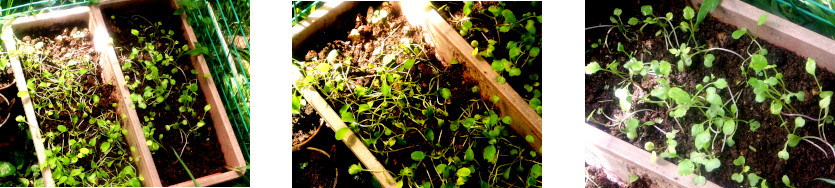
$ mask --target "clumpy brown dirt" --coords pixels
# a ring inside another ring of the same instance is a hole
[[[413,176],[409,177],[416,184],[430,183],[435,186],[455,180],[454,170],[442,179],[440,174],[435,172],[433,166],[448,161],[429,159],[436,151],[447,157],[456,156],[463,159],[465,150],[470,147],[475,151],[477,159],[481,159],[482,151],[489,145],[480,133],[468,133],[464,127],[459,125],[459,131],[450,131],[450,123],[461,117],[471,117],[476,114],[484,115],[489,109],[495,109],[491,102],[486,101],[474,102],[483,99],[476,93],[471,92],[472,87],[476,85],[475,80],[468,76],[466,67],[462,64],[446,64],[436,60],[434,50],[424,39],[424,32],[416,26],[409,24],[396,6],[390,6],[389,3],[363,2],[336,19],[335,23],[344,23],[321,29],[322,33],[310,37],[308,41],[292,53],[295,60],[313,61],[326,59],[331,50],[339,51],[338,59],[343,60],[351,56],[350,67],[365,67],[381,59],[380,54],[392,53],[401,46],[401,39],[410,40],[412,44],[419,44],[424,52],[411,70],[405,70],[400,74],[410,78],[421,90],[414,92],[433,93],[439,88],[449,88],[451,95],[448,101],[435,95],[422,99],[407,98],[402,100],[410,108],[399,108],[389,102],[390,106],[377,106],[391,111],[382,113],[413,114],[415,119],[425,119],[424,125],[404,117],[385,122],[402,122],[407,128],[419,128],[404,130],[388,124],[394,135],[404,135],[400,137],[383,136],[378,142],[373,142],[374,135],[372,131],[361,131],[356,134],[370,142],[365,143],[387,170],[397,173],[405,167],[418,163],[411,158],[412,151],[424,151],[427,158],[413,169]],[[516,135],[509,127],[505,127],[500,145],[497,149],[500,154],[498,161],[509,163],[518,156],[505,155],[515,148],[503,144],[511,143],[519,147],[519,155],[524,155],[526,160],[515,161],[511,166],[520,170],[510,170],[510,179],[499,178],[494,186],[509,187],[523,185],[529,169],[535,162],[541,161],[541,156],[529,157],[530,149],[523,137]],[[346,71],[350,83],[371,88],[375,78],[365,76],[373,76],[377,74],[373,69],[361,70],[357,68],[352,68]],[[478,186],[481,181],[487,181],[492,165],[480,168],[475,165],[477,169],[463,187]],[[333,93],[331,97],[325,96],[333,109],[340,109],[344,105],[342,99],[354,99],[352,92],[347,90]],[[368,20],[374,10],[386,10],[390,12],[386,20],[380,24],[374,24]],[[436,107],[435,113],[447,112],[446,117],[439,120],[425,115],[419,110],[428,104]],[[409,55],[398,54],[392,62],[398,64],[407,60]],[[396,144],[390,149],[383,143],[389,138],[396,138]],[[324,133],[333,135],[333,131],[323,131],[313,139],[328,138]],[[364,113],[355,117],[359,121],[375,117]],[[435,137],[427,137],[425,131],[432,129]],[[467,167],[462,164],[474,165],[472,163],[458,163],[459,167]],[[341,177],[348,168],[339,170]],[[403,89],[393,85],[392,91]],[[508,168],[501,166],[500,172]],[[471,107],[472,112],[464,111]],[[349,35],[354,30],[356,35]],[[317,88],[321,93],[323,88]],[[369,130],[364,127],[359,130]],[[475,139],[479,140],[473,144]]]
[[[306,144],[305,142],[311,139],[316,135],[320,128],[328,128],[323,126],[325,124],[323,118],[321,118],[311,105],[308,104],[303,107],[300,114],[296,115],[295,113],[292,119],[293,123],[293,139],[292,137],[293,150],[303,149]]]
[[[185,116],[189,123],[198,122],[202,116],[205,125],[188,135],[174,129],[167,132],[165,126],[180,121],[181,113],[175,109],[182,104],[178,100],[181,91],[186,90],[188,83],[196,83],[199,75],[190,73],[193,68],[189,55],[178,57],[174,54],[176,62],[169,66],[161,66],[160,70],[170,70],[178,68],[183,71],[171,75],[177,83],[170,86],[174,92],[167,97],[163,103],[154,106],[149,104],[147,109],[136,108],[137,114],[142,122],[147,124],[143,117],[151,117],[150,112],[156,113],[154,120],[150,120],[156,130],[155,134],[162,132],[163,137],[160,141],[160,150],[156,151],[153,156],[163,187],[191,180],[184,168],[182,168],[173,152],[181,153],[180,156],[195,178],[223,172],[227,168],[216,133],[211,116],[207,112],[203,117],[203,108],[207,103],[202,88],[198,88],[195,102],[191,105],[199,116]],[[120,60],[127,59],[132,47],[141,48],[146,44],[140,44],[137,37],[131,34],[131,29],[141,30],[143,33],[158,30],[174,30],[173,39],[179,42],[179,44],[173,44],[165,40],[151,41],[154,47],[160,51],[168,48],[179,49],[188,42],[183,37],[182,25],[179,16],[171,15],[172,10],[165,4],[147,3],[137,7],[113,8],[103,9],[103,15],[106,26],[113,36],[114,44],[117,48],[117,54]],[[136,92],[140,93],[141,89],[147,86],[156,87],[156,83],[146,82],[138,85]],[[139,72],[144,72],[140,66],[134,66],[131,68]],[[150,60],[151,56],[143,55],[138,57]],[[130,76],[130,71],[124,71],[125,75]],[[142,77],[132,76],[131,80]],[[162,23],[158,26],[150,26],[157,23]],[[186,131],[189,127],[180,127]]]
[[[744,156],[751,171],[768,180],[770,184],[781,185],[782,175],[788,175],[795,187],[824,187],[829,185],[814,178],[835,178],[835,164],[831,151],[824,153],[804,140],[796,147],[787,149],[791,157],[788,161],[779,159],[776,154],[783,149],[789,131],[779,125],[783,123],[779,117],[770,113],[768,103],[755,102],[752,88],[746,85],[747,77],[740,72],[741,59],[729,53],[712,51],[716,58],[713,67],[704,67],[701,54],[694,57],[693,64],[682,73],[674,69],[669,79],[672,85],[693,93],[703,77],[712,75],[726,79],[733,94],[741,96],[735,100],[740,110],[738,119],[743,120],[755,119],[763,125],[756,131],[751,131],[747,123],[738,123],[737,132],[733,137],[736,145],[722,147],[721,140],[712,144],[721,161],[721,167],[711,172],[702,171],[706,179],[724,187],[748,186],[748,179],[740,183],[730,179],[731,175],[741,171],[741,167],[734,166],[732,161],[740,156]],[[628,59],[614,49],[619,41],[623,44],[627,52],[635,52],[635,57],[645,62],[652,60],[665,60],[674,63],[679,59],[666,51],[664,38],[653,36],[660,27],[648,26],[636,36],[638,41],[627,41],[616,28],[607,34],[608,28],[601,28],[586,30],[585,42],[586,62],[599,62],[603,68],[614,60],[625,63]],[[791,92],[804,91],[805,101],[792,101],[792,109],[783,108],[784,112],[809,115],[815,117],[819,114],[817,87],[813,78],[804,70],[806,58],[798,56],[792,52],[759,39],[758,41],[768,52],[767,57],[769,64],[777,65],[777,70],[782,73],[786,88]],[[595,6],[586,6],[586,27],[610,24],[609,17],[615,8],[623,8],[622,21],[634,16],[643,20],[639,6],[652,4],[656,15],[662,15],[670,11],[680,20],[684,6],[690,5],[688,1],[669,1],[643,0],[635,3],[631,2],[594,3]],[[593,75],[585,75],[586,89],[586,115],[600,109],[611,118],[623,117],[614,94],[615,87],[622,79],[612,74],[601,71]],[[704,48],[717,47],[729,49],[747,57],[746,49],[751,42],[751,38],[746,36],[735,41],[730,34],[738,28],[718,21],[712,17],[708,17],[700,25],[695,37]],[[653,127],[638,128],[638,138],[630,140],[620,132],[622,125],[607,127],[586,121],[592,125],[640,148],[647,142],[653,142],[657,147],[666,140],[663,133]],[[650,109],[635,115],[642,123],[657,118],[663,119],[663,123],[657,125],[658,129],[669,131],[679,128],[674,119],[668,116],[668,109],[657,104],[639,103],[633,99],[633,110]],[[659,76],[648,76],[637,81],[641,87],[630,86],[633,95],[640,96],[646,95],[658,84],[653,80]],[[692,125],[705,120],[700,111],[691,109],[685,117],[678,120],[685,133],[689,133]],[[678,154],[686,154],[695,150],[693,136],[679,133],[676,138]],[[821,134],[812,121],[807,120],[807,126],[797,129],[796,135],[834,137],[831,127]],[[816,74],[824,91],[835,89],[835,75],[818,67]],[[599,39],[607,40],[609,47],[591,48],[591,44]],[[594,114],[591,118],[606,124],[613,123],[603,115]],[[689,34],[677,30],[678,40],[684,42]],[[718,92],[725,101],[731,96],[728,90]],[[791,129],[795,117],[783,116]],[[756,33],[755,29],[749,28],[749,32]],[[826,145],[816,142],[826,149]]]

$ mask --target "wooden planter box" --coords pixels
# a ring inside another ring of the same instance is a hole
[[[433,44],[442,61],[447,62],[451,61],[453,57],[467,66],[469,73],[478,83],[482,98],[489,98],[496,94],[501,98],[497,104],[500,109],[502,116],[506,115],[511,117],[514,121],[510,126],[521,135],[532,135],[536,141],[530,144],[532,148],[541,154],[541,117],[507,84],[499,84],[491,79],[499,75],[490,68],[489,64],[479,57],[474,57],[469,53],[473,50],[467,42],[441,18],[439,14],[433,10],[427,8],[422,12],[415,10],[408,3],[397,2],[393,5],[398,6],[411,24],[423,28],[430,36],[428,43]],[[292,28],[294,49],[300,46],[312,35],[332,25],[338,17],[356,6],[357,2],[328,2],[311,14]],[[341,118],[327,103],[314,88],[297,88],[303,96],[330,125],[332,130],[336,131],[343,127],[347,127],[343,122]],[[368,170],[386,170],[374,156],[350,130],[343,140]],[[373,176],[385,187],[394,187],[395,183],[389,173],[379,172],[372,172]],[[293,69],[294,78],[300,78],[298,69]]]
[[[499,74],[492,69],[490,64],[480,56],[476,56],[472,55],[473,47],[433,9],[426,4],[402,2],[397,2],[403,13],[412,25],[420,26],[425,31],[429,33],[432,39],[429,43],[434,44],[435,50],[440,56],[441,61],[446,62],[450,62],[454,59],[464,64],[469,72],[477,82],[482,98],[489,99],[495,95],[500,97],[499,103],[495,103],[500,110],[502,116],[509,116],[515,121],[510,125],[520,136],[533,135],[535,142],[528,144],[541,155],[542,137],[542,117],[533,110],[529,105],[508,83],[500,84],[494,80]],[[415,7],[426,7],[422,10],[414,8]]]
[[[750,31],[757,27],[756,23],[760,15],[767,14],[768,18],[764,25],[759,26],[759,33],[755,33],[760,39],[765,40],[775,45],[791,51],[801,56],[813,58],[818,62],[818,66],[831,72],[835,72],[835,41],[772,14],[766,12],[739,0],[723,0],[711,15],[719,21],[734,25],[738,28],[746,27]],[[705,186],[695,186],[690,181],[694,175],[680,177],[677,172],[677,165],[662,159],[658,159],[657,163],[650,163],[649,158],[650,154],[643,149],[636,147],[597,129],[591,125],[587,125],[582,128],[586,142],[584,148],[586,155],[585,159],[586,163],[603,168],[609,174],[613,175],[622,182],[626,182],[628,174],[635,174],[642,178],[649,178],[660,187],[719,187],[712,182],[708,181]],[[697,9],[704,0],[691,0]]]
[[[103,26],[95,17],[94,11],[89,7],[77,7],[69,9],[15,19],[12,23],[10,31],[4,31],[3,39],[6,49],[13,51],[16,47],[16,39],[12,36],[13,30],[29,30],[53,27],[54,24],[80,21],[86,23],[94,38],[94,47],[97,53],[104,54],[107,47],[105,43],[108,38]],[[122,119],[122,128],[128,130],[125,138],[129,146],[137,148],[137,152],[132,152],[132,157],[141,159],[136,164],[139,170],[139,174],[144,177],[148,182],[154,174],[150,174],[147,169],[153,167],[153,162],[150,157],[142,157],[145,156],[150,156],[140,125],[129,119]],[[43,142],[41,138],[38,122],[31,99],[29,95],[24,95],[21,99],[30,129],[35,146],[38,159],[41,165],[47,165]],[[12,66],[19,91],[28,91],[21,64],[17,56],[10,56]],[[98,62],[102,68],[102,80],[107,81],[114,81],[119,77],[114,77],[113,73],[106,67],[110,67],[109,62],[104,59]],[[42,171],[46,186],[55,187],[50,168],[44,168]],[[126,97],[118,102],[117,114],[130,114],[130,109],[126,107]],[[115,95],[120,96],[127,96],[127,94],[117,89]]]
[[[212,77],[198,76],[199,88],[203,93],[207,101],[212,107],[209,113],[212,118],[212,123],[217,135],[226,165],[231,168],[236,168],[245,167],[247,164],[243,157],[242,153],[226,113],[225,108],[220,98]],[[181,7],[176,4],[176,0],[111,0],[99,2],[100,4],[92,7],[92,11],[98,24],[104,26],[101,9],[115,9],[127,7],[133,7],[142,4],[159,4],[171,6],[175,9]],[[129,92],[125,86],[124,76],[112,43],[106,43],[102,55],[103,59],[112,68],[108,71],[115,76],[119,87],[117,90],[121,92],[124,101],[130,101],[129,96]],[[148,160],[149,165],[142,169],[144,173],[148,174],[142,184],[146,186],[161,187],[162,185],[147,145],[143,144],[141,148],[144,157],[143,160]],[[234,170],[228,170],[223,172],[201,177],[195,177],[199,186],[209,186],[228,181],[239,177],[245,174]],[[181,32],[188,44],[190,48],[194,49],[194,44],[197,40],[192,28],[186,21],[186,14],[180,16],[181,26]],[[194,68],[198,73],[197,75],[202,75],[210,73],[207,65],[202,55],[198,56],[190,56],[191,61]],[[119,105],[127,110],[129,119],[135,126],[137,132],[142,135],[141,125],[136,111],[127,107],[127,105]],[[183,187],[194,186],[194,182],[190,180],[175,184],[170,186],[175,187]],[[141,139],[142,143],[144,143],[144,136],[138,136],[137,140]],[[160,13],[163,14],[173,14],[171,13]]]

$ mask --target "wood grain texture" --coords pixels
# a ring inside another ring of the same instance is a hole
[[[582,125],[580,131],[583,136],[586,163],[592,166],[602,167],[606,172],[616,176],[622,182],[626,182],[628,175],[633,174],[637,175],[641,178],[649,178],[657,187],[720,187],[709,180],[704,186],[695,186],[691,182],[695,174],[691,174],[687,176],[678,176],[678,166],[660,158],[655,163],[649,162],[650,153],[599,130],[590,125]]]

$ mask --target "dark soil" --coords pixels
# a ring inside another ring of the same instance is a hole
[[[813,181],[814,178],[835,178],[835,161],[812,145],[804,142],[793,148],[788,149],[791,157],[788,161],[777,158],[789,132],[781,124],[780,118],[770,113],[768,103],[755,102],[752,88],[746,85],[747,77],[740,74],[741,59],[729,53],[714,51],[716,58],[713,67],[703,67],[701,55],[694,57],[692,66],[686,67],[684,74],[674,69],[669,79],[671,86],[680,87],[691,94],[704,77],[712,75],[726,79],[733,94],[742,94],[736,101],[739,108],[739,119],[746,120],[754,119],[762,123],[762,127],[754,132],[750,130],[747,123],[738,123],[737,133],[732,137],[736,144],[723,149],[721,140],[712,144],[721,161],[721,167],[711,172],[701,173],[710,181],[724,187],[736,187],[749,185],[747,179],[741,184],[730,179],[732,174],[741,171],[741,167],[734,166],[732,161],[742,155],[753,172],[773,183],[779,182],[784,174],[789,176],[795,187],[824,187],[829,185],[821,181]],[[656,26],[648,26],[637,37],[639,41],[628,41],[614,28],[607,36],[608,27],[586,30],[586,63],[599,62],[603,68],[613,61],[626,62],[626,56],[615,51],[616,44],[620,41],[628,52],[636,52],[635,57],[645,62],[652,60],[664,60],[675,63],[678,58],[667,52],[663,38],[652,35],[660,29]],[[792,101],[793,111],[783,107],[783,111],[816,117],[819,111],[817,89],[814,79],[804,70],[806,58],[798,56],[792,52],[764,41],[758,40],[768,52],[767,57],[769,64],[774,64],[782,74],[788,90],[806,92],[805,101]],[[586,27],[610,24],[609,17],[615,8],[623,9],[622,20],[626,21],[633,16],[643,19],[639,6],[652,4],[656,15],[663,15],[672,10],[677,23],[681,20],[682,10],[690,1],[669,1],[643,0],[636,3],[617,1],[607,3],[595,2],[586,12]],[[617,104],[614,94],[615,87],[622,79],[602,71],[592,75],[585,75],[586,89],[586,115],[600,108],[608,117],[616,118],[624,115]],[[744,55],[751,40],[748,36],[735,40],[730,35],[736,30],[734,26],[719,22],[714,17],[707,17],[695,35],[701,46],[726,48]],[[647,142],[654,142],[657,147],[666,140],[663,133],[651,127],[639,128],[638,138],[630,140],[620,133],[621,125],[614,127],[601,126],[588,121],[592,125],[640,148]],[[643,122],[658,118],[664,119],[657,127],[665,131],[680,129],[673,118],[669,117],[666,108],[656,104],[637,103],[633,100],[633,111],[639,109],[652,109],[634,116]],[[658,84],[653,80],[659,76],[649,76],[637,81],[642,87],[630,87],[634,96],[645,96]],[[679,133],[676,138],[678,145],[677,150],[680,155],[688,156],[689,151],[695,151],[693,136]],[[691,109],[685,117],[678,120],[685,133],[689,133],[692,125],[705,120],[701,113]],[[816,72],[823,90],[835,90],[835,75],[819,68]],[[796,135],[823,136],[832,137],[832,132],[829,128],[822,134],[816,130],[816,126],[807,126],[797,129]],[[605,47],[591,48],[591,44],[599,39],[607,40],[610,49]],[[591,117],[605,124],[613,123],[602,115],[596,115]],[[689,34],[677,30],[678,40],[684,42]],[[726,89],[718,92],[725,100],[731,96]],[[784,116],[792,127],[794,117]],[[756,30],[749,28],[752,33]]]
[[[473,4],[472,13],[468,16],[474,28],[485,28],[486,30],[480,31],[470,30],[471,34],[462,37],[469,42],[474,40],[478,41],[478,49],[482,50],[487,48],[488,40],[492,39],[498,42],[494,47],[493,58],[485,58],[489,64],[493,60],[510,59],[506,45],[507,41],[514,41],[519,42],[523,40],[523,33],[527,32],[523,27],[504,33],[499,32],[496,28],[496,24],[491,16],[493,15],[487,10],[491,6],[499,4],[495,1],[479,1]],[[541,79],[531,80],[528,75],[542,75],[542,62],[543,52],[525,64],[525,58],[520,59],[517,66],[523,71],[521,75],[513,77],[505,75],[506,80],[515,91],[524,99],[531,100],[534,96],[534,92],[526,90],[524,86],[526,84],[533,86],[535,81],[541,83]],[[455,18],[466,18],[463,12],[464,2],[433,2],[432,4],[436,7],[448,6],[443,10],[436,10],[451,26],[457,30],[461,27]],[[504,7],[509,10],[513,10],[517,19],[523,19],[522,15],[528,11],[533,12],[537,15],[542,15],[542,9],[541,5],[534,7],[529,1],[519,2],[507,1]],[[535,25],[538,34],[535,38],[542,38],[542,28],[541,23],[535,21]],[[541,91],[541,85],[532,87]],[[541,47],[541,41],[539,41],[537,47]],[[528,55],[520,55],[524,57]]]
[[[315,187],[326,188],[335,187],[337,170],[334,164],[334,160],[325,154],[310,148],[307,148],[293,153],[293,187]]]
[[[0,179],[0,186],[8,187],[21,186],[18,181],[18,178],[25,178],[33,181],[30,174],[25,174],[26,169],[33,165],[38,164],[37,157],[35,154],[34,144],[32,141],[28,126],[18,126],[18,123],[13,120],[19,115],[25,116],[20,98],[14,97],[8,100],[15,100],[10,109],[8,106],[0,107],[0,111],[5,111],[10,110],[9,118],[12,120],[0,125],[0,161],[10,162],[15,167],[21,167],[21,169],[17,169],[16,175],[8,176]],[[18,92],[17,87],[8,87],[9,92]]]
[[[313,106],[308,104],[303,107],[301,113],[297,115],[294,115],[292,119],[293,123],[293,145],[294,151],[298,149],[302,149],[308,143],[303,143],[308,140],[312,137],[316,136],[317,132],[321,125],[325,124],[324,119],[319,116],[314,109]],[[326,126],[321,128],[327,128]]]
[[[296,60],[306,60],[325,59],[327,54],[334,49],[338,50],[341,58],[352,57],[352,67],[366,67],[370,62],[379,60],[379,56],[373,52],[378,49],[383,54],[393,52],[395,48],[401,45],[400,39],[407,38],[413,44],[423,44],[427,60],[421,60],[406,74],[419,87],[425,90],[431,86],[430,91],[434,91],[436,87],[450,88],[451,98],[443,105],[436,105],[438,114],[442,110],[448,113],[447,118],[442,118],[444,125],[433,117],[428,117],[419,110],[402,111],[394,105],[376,107],[388,109],[386,113],[404,113],[413,114],[416,119],[427,119],[422,126],[407,118],[387,120],[386,122],[401,122],[407,127],[416,127],[420,129],[404,131],[391,125],[393,135],[405,135],[401,138],[396,136],[397,142],[391,149],[387,149],[383,141],[387,141],[388,136],[381,137],[378,142],[373,142],[373,131],[361,131],[356,134],[372,142],[365,143],[387,169],[397,174],[402,169],[416,163],[411,157],[413,151],[424,151],[427,157],[422,164],[415,167],[411,178],[414,183],[422,184],[430,180],[432,185],[438,186],[442,184],[440,174],[432,172],[436,169],[429,166],[448,162],[441,160],[427,160],[435,152],[439,152],[448,157],[456,156],[463,159],[465,150],[470,147],[475,151],[477,159],[481,159],[482,151],[487,145],[487,139],[476,137],[480,141],[473,145],[473,135],[482,133],[468,133],[464,127],[454,132],[449,131],[449,124],[462,116],[465,108],[473,107],[470,116],[494,109],[491,102],[472,102],[481,99],[479,95],[471,92],[471,88],[476,85],[475,80],[468,76],[466,67],[462,64],[446,65],[435,58],[435,51],[424,41],[422,29],[409,24],[398,8],[375,2],[362,2],[353,9],[336,19],[336,24],[330,28],[325,28],[317,35],[311,36],[309,40],[293,53]],[[524,185],[522,178],[527,177],[527,171],[533,163],[525,160],[513,163],[512,167],[524,166],[524,171],[511,171],[511,177],[508,181],[502,178],[494,185],[504,187]],[[509,127],[505,127],[503,135],[509,143],[521,147],[519,152],[527,156],[530,150],[525,140],[511,131]],[[367,21],[372,11],[381,9],[390,10],[385,24],[373,24]],[[481,181],[487,181],[488,172],[477,167],[465,186],[478,186]],[[506,155],[513,147],[498,147],[498,152],[502,154],[497,161],[504,162],[513,161],[517,156]],[[369,69],[367,72],[352,68],[347,76],[354,78],[377,74]],[[436,103],[436,99],[428,98],[424,101],[413,99],[403,101],[416,108],[421,108],[422,101]],[[371,88],[372,79],[360,78],[349,82]],[[341,109],[344,102],[337,100],[329,100],[329,104],[335,109]],[[329,138],[322,133],[333,134],[333,131],[321,131],[315,139]],[[351,39],[347,36],[355,28],[360,37]],[[338,97],[352,98],[350,92],[344,90]],[[450,177],[445,177],[445,182],[456,181],[453,169]],[[432,129],[435,137],[427,138],[423,132]],[[404,62],[408,57],[398,55],[394,62]],[[359,115],[356,120],[371,119],[371,115]],[[541,161],[540,156],[525,159]],[[345,170],[340,169],[340,176],[344,175]],[[393,86],[391,90],[398,90],[397,86]]]
[[[175,108],[183,104],[177,101],[180,91],[184,91],[189,81],[196,82],[197,75],[189,73],[193,68],[188,54],[181,57],[175,57],[176,63],[169,67],[163,66],[159,70],[170,70],[177,66],[186,73],[171,74],[178,84],[172,85],[174,93],[169,96],[163,103],[155,105],[149,105],[147,109],[136,108],[137,114],[142,121],[146,117],[152,117],[149,112],[156,112],[156,117],[152,122],[157,133],[162,132],[163,137],[160,141],[162,149],[155,152],[153,156],[163,187],[191,180],[184,169],[177,166],[178,160],[170,148],[174,148],[177,152],[184,151],[180,156],[195,178],[223,172],[226,164],[216,134],[211,116],[207,113],[203,120],[206,124],[183,140],[184,136],[177,130],[166,131],[165,126],[180,121],[181,114]],[[136,7],[132,6],[119,9],[102,9],[106,27],[114,36],[114,45],[122,51],[116,53],[121,55],[119,59],[127,59],[132,47],[142,48],[146,44],[138,44],[138,37],[131,35],[131,29],[150,32],[154,30],[174,30],[173,39],[180,42],[175,45],[164,41],[157,41],[153,43],[156,49],[179,49],[187,43],[182,34],[180,17],[170,14],[174,11],[165,4],[159,3],[146,3]],[[198,114],[203,114],[203,108],[206,104],[205,94],[199,88],[197,92],[196,101],[192,106]],[[145,82],[137,87],[138,94],[144,86],[157,87],[149,82]],[[198,122],[200,117],[186,116],[187,122]],[[140,66],[132,66],[139,72],[144,72]],[[163,23],[158,27],[149,26],[158,22]],[[139,58],[150,58],[148,55]],[[124,75],[130,75],[127,70]],[[132,77],[132,80],[139,77]],[[170,107],[171,111],[165,107]]]

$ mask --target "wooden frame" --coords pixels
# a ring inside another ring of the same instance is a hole
[[[207,101],[213,108],[209,111],[212,118],[212,124],[215,129],[223,156],[227,166],[236,169],[247,166],[230,123],[224,106],[216,88],[213,77],[198,76],[199,87],[203,93]],[[99,19],[103,21],[101,9],[114,9],[144,4],[163,3],[170,6],[174,9],[181,8],[174,0],[111,0],[102,2],[101,1],[99,6],[94,6],[95,11]],[[232,170],[230,169],[223,172],[197,178],[196,181],[201,186],[209,186],[228,181],[240,177],[245,173],[246,169]],[[179,18],[184,37],[192,49],[197,40],[192,28],[186,21],[186,14],[182,14]],[[193,66],[200,76],[209,73],[209,69],[204,59],[203,55],[190,57]],[[112,47],[107,52],[107,57],[110,62],[113,74],[119,75],[123,75],[115,51]],[[144,185],[149,186],[161,187],[162,185],[155,167],[150,167],[146,168],[151,176],[145,178]],[[189,180],[169,186],[174,187],[185,187],[194,186],[194,182]],[[127,93],[124,83],[124,76],[118,76],[120,84],[120,90]],[[139,121],[135,109],[129,115],[131,120]],[[143,146],[147,151],[147,145]],[[149,152],[146,156],[151,156]],[[126,93],[125,98],[129,97]],[[150,164],[154,164],[152,160]]]
[[[804,57],[809,57],[818,61],[818,66],[831,72],[835,71],[835,41],[777,16],[764,11],[739,0],[723,0],[720,4],[710,15],[722,22],[734,25],[739,28],[747,28],[750,33],[756,34],[758,38],[765,40],[773,44],[784,48]],[[766,21],[762,26],[756,26],[759,16],[763,14],[769,15]],[[691,0],[696,7],[700,6],[704,0]]]
[[[15,19],[11,24],[11,30],[4,32],[3,40],[7,50],[14,50],[16,47],[16,38],[12,35],[15,30],[29,30],[41,28],[50,27],[55,23],[63,23],[77,21],[86,22],[88,28],[92,33],[96,52],[103,56],[98,63],[102,68],[101,78],[104,80],[114,81],[121,77],[114,77],[113,73],[109,70],[110,65],[105,56],[108,47],[102,40],[110,38],[100,36],[107,36],[106,30],[95,16],[95,11],[91,11],[91,7],[76,7],[69,9]],[[133,122],[130,118],[122,119],[123,128],[129,131],[124,137],[130,147],[138,148],[138,152],[131,152],[132,157],[141,159],[136,164],[139,170],[139,174],[144,177],[149,177],[157,175],[155,174],[150,174],[146,167],[149,165],[153,168],[153,161],[148,157],[140,157],[147,153],[150,157],[141,128],[138,123],[138,119]],[[35,143],[37,155],[41,165],[46,165],[46,157],[44,153],[44,148],[40,133],[38,122],[30,96],[26,94],[21,99],[30,129],[38,131],[31,131],[32,137]],[[19,91],[24,91],[28,92],[24,75],[19,59],[15,56],[11,56],[11,61]],[[117,89],[114,95],[119,96],[117,114],[129,114],[131,109],[127,108],[126,100],[128,100],[127,94]],[[50,168],[44,168],[42,171],[46,185],[50,187],[55,187]],[[153,178],[145,178],[147,181]]]

